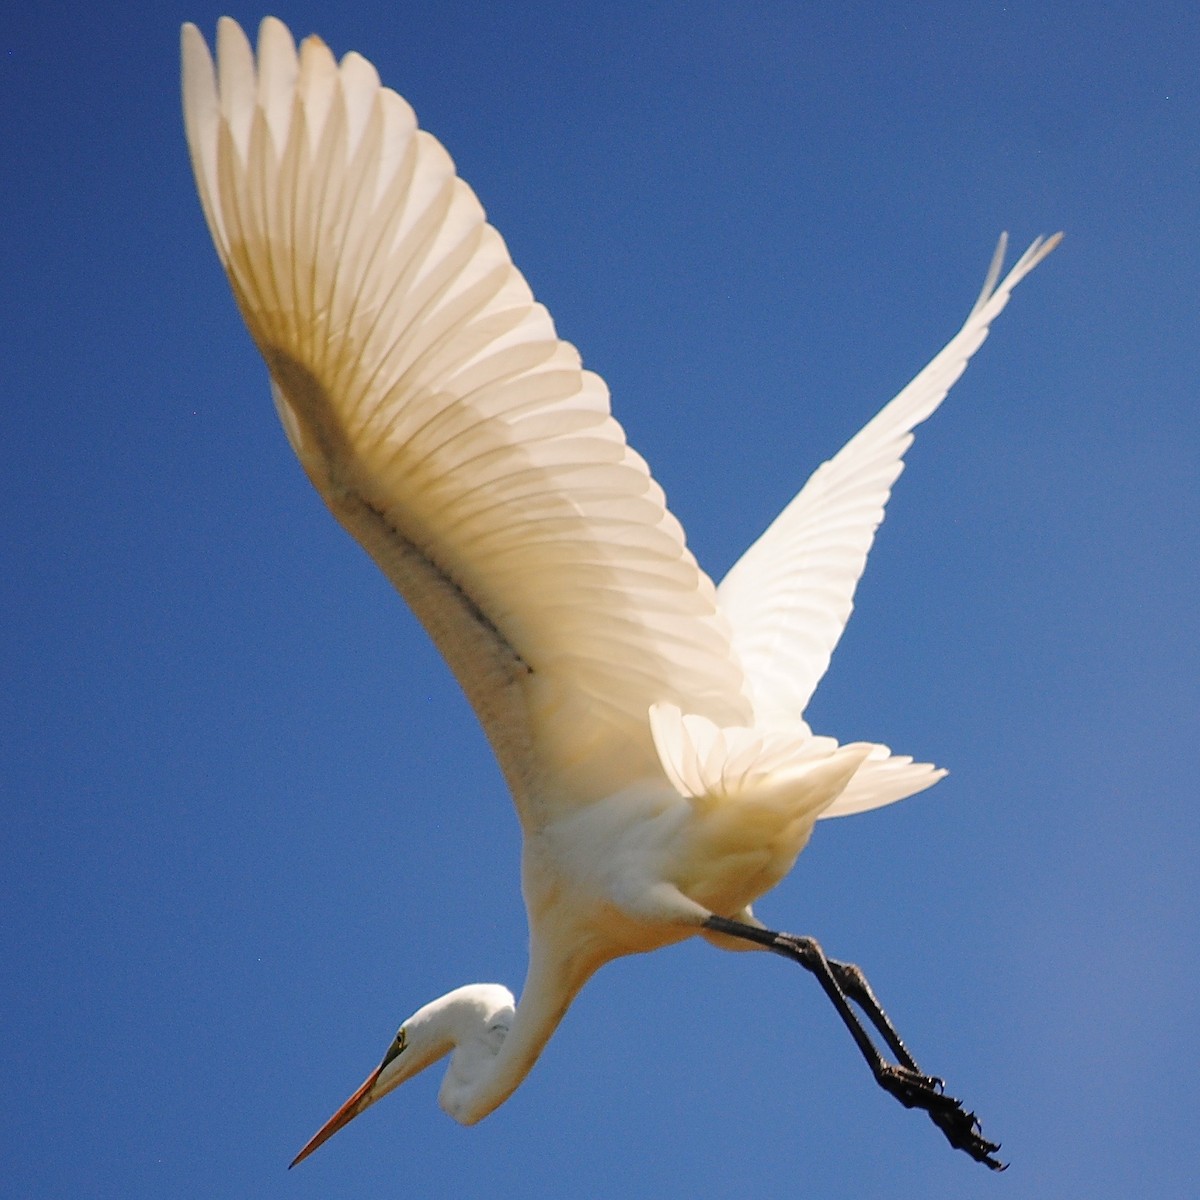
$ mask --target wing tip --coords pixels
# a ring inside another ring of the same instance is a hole
[[[1028,274],[1047,257],[1063,240],[1064,232],[1060,230],[1052,235],[1036,237],[1021,255],[1006,275],[1001,279],[1003,263],[1007,250],[1009,237],[1007,231],[1001,233],[991,260],[981,289],[968,317],[968,322],[998,294],[1006,295]]]

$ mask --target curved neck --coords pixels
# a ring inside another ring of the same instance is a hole
[[[521,1083],[532,1068],[582,985],[594,971],[574,957],[566,961],[556,955],[549,955],[535,943],[531,948],[530,962],[524,986],[510,1028],[491,1066],[468,1095],[457,1098],[451,1108],[443,1097],[443,1107],[462,1124],[474,1124],[501,1105]]]

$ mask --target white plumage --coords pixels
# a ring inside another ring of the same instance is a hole
[[[290,443],[321,497],[411,605],[468,695],[501,764],[526,833],[523,881],[531,928],[531,965],[520,1005],[494,984],[464,988],[414,1014],[384,1062],[313,1144],[440,1054],[457,1047],[443,1102],[461,1121],[479,1120],[522,1080],[578,988],[603,961],[698,934],[713,915],[750,921],[749,905],[789,870],[818,818],[884,805],[932,785],[943,772],[866,742],[845,746],[811,734],[802,716],[851,612],[853,593],[914,428],[937,408],[1019,283],[1058,241],[1036,241],[1001,281],[1003,238],[979,300],[948,347],[808,483],[716,589],[694,559],[660,489],[610,413],[607,387],[558,336],[445,151],[357,53],[337,62],[315,36],[297,48],[280,21],[263,21],[256,56],[238,25],[220,21],[216,69],[195,27],[183,27],[183,98],[188,140],[205,215],[244,319],[269,368],[274,398]]]

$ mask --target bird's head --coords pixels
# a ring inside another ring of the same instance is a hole
[[[312,1138],[289,1165],[295,1166],[353,1119],[391,1091],[449,1053],[452,1059],[439,1093],[439,1104],[450,1115],[462,1121],[462,1106],[489,1071],[512,1024],[516,1000],[507,988],[493,984],[472,984],[457,989],[425,1005],[403,1023],[378,1066]]]

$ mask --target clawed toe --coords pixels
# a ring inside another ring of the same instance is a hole
[[[985,1139],[975,1113],[963,1109],[961,1101],[945,1093],[943,1080],[899,1066],[886,1063],[878,1077],[879,1084],[906,1107],[924,1109],[953,1147],[959,1149],[994,1170],[1004,1170],[1007,1166],[994,1156],[1001,1146]]]
[[[991,1142],[984,1138],[978,1119],[974,1113],[963,1109],[959,1101],[954,1101],[954,1109],[946,1111],[929,1110],[931,1119],[941,1130],[952,1146],[965,1152],[977,1161],[983,1163],[993,1170],[1000,1171],[1007,1169],[1007,1165],[994,1156],[1000,1148],[1000,1144]]]

